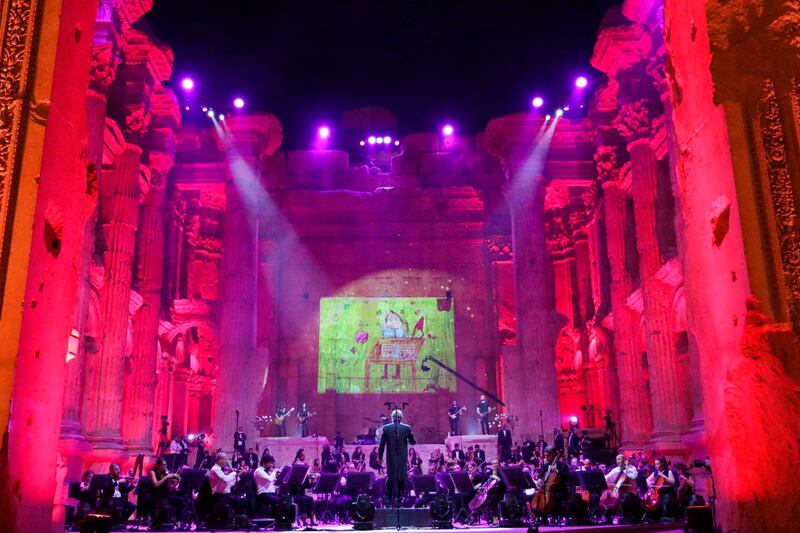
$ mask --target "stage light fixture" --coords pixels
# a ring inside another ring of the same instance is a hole
[[[545,118],[545,121],[550,121],[552,117],[550,114],[547,114]]]
[[[186,77],[182,79],[181,84],[182,89],[187,90],[185,91],[190,91],[194,88],[195,84],[192,78],[188,77]]]
[[[569,417],[569,422],[571,426],[576,427],[578,424],[579,420],[577,416],[573,415]]]
[[[187,437],[190,442],[195,440],[195,434],[191,433],[189,433]]]
[[[564,115],[564,110],[560,108],[555,111],[555,116],[558,118]]]
[[[384,138],[382,137],[377,137],[376,141],[378,145],[379,144],[383,144],[384,140]]]
[[[372,136],[368,137],[368,142],[370,145],[374,145],[377,141],[376,137],[375,136]]]
[[[448,124],[442,128],[442,134],[445,136],[452,136],[454,132],[454,128],[452,125]]]
[[[570,110],[570,107],[568,106],[564,106],[563,110],[566,112]]]
[[[353,523],[353,530],[366,531],[374,529],[374,525],[375,507],[369,496],[361,493],[351,505],[350,512]]]
[[[244,99],[240,97],[236,97],[233,101],[233,104],[235,108],[240,109],[244,108],[245,104],[245,103]]]
[[[318,130],[318,135],[320,139],[327,139],[330,137],[331,131],[329,127],[325,126],[321,126]]]
[[[584,76],[580,76],[576,79],[575,84],[575,86],[580,89],[586,88],[588,85],[588,79]]]
[[[224,114],[220,114],[219,116],[219,120],[223,121],[225,120],[225,116]]]
[[[537,109],[542,107],[544,105],[544,101],[542,97],[537,96],[533,98],[532,102],[532,106]]]
[[[394,141],[395,146],[399,146],[400,145],[400,141],[399,140],[395,140],[395,143]]]
[[[206,106],[204,106],[201,108],[203,113],[206,113],[208,111],[208,107]]]
[[[185,106],[185,110],[188,111],[190,110],[190,106]]]
[[[365,146],[366,142],[363,140],[362,139],[359,143],[360,146]]]
[[[213,119],[215,115],[215,111],[214,113],[213,109],[209,109],[207,112],[207,116]]]
[[[453,529],[452,517],[453,513],[450,503],[445,495],[440,492],[434,498],[430,505],[431,526],[435,529]]]
[[[389,136],[384,136],[383,138],[384,144],[391,144],[392,140],[393,139]]]

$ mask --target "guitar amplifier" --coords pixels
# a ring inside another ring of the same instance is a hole
[[[400,527],[412,527],[427,528],[431,527],[430,509],[426,508],[400,508],[399,515]],[[376,529],[397,527],[398,517],[398,510],[393,508],[381,508],[375,510],[374,525]]]

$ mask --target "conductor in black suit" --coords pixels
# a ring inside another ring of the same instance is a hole
[[[392,413],[392,423],[384,425],[378,452],[379,459],[383,463],[384,451],[386,451],[387,476],[384,500],[388,505],[392,502],[400,502],[404,493],[408,469],[408,444],[417,445],[410,426],[402,423],[403,412],[396,408]]]

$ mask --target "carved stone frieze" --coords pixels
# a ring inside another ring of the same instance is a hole
[[[31,65],[32,44],[36,38],[37,20],[41,1],[33,0],[12,0],[4,3],[4,10],[0,30],[0,55],[2,59],[0,63],[0,302],[2,297],[9,252],[11,225],[11,215],[16,194],[17,183],[19,179],[17,165],[22,150],[21,139],[23,122],[30,107],[24,101],[31,98],[28,87],[32,70]]]
[[[639,99],[626,103],[621,106],[618,116],[613,120],[612,124],[629,143],[641,139],[646,139],[650,137],[653,120],[653,111],[650,102],[646,99]]]
[[[779,105],[773,80],[766,80],[763,84],[760,106],[761,114],[761,136],[763,143],[767,166],[770,199],[774,213],[774,219],[780,250],[783,277],[785,281],[790,317],[796,331],[800,331],[800,218],[795,200],[796,196],[786,157],[787,148],[784,132],[782,128]]]
[[[91,89],[101,93],[106,93],[109,87],[116,77],[116,70],[119,64],[119,58],[113,42],[106,42],[105,43],[94,45],[91,50],[91,60],[89,84]]]
[[[621,160],[618,147],[609,145],[602,145],[597,147],[594,157],[595,166],[598,178],[600,182],[616,181],[619,177],[621,169]]]
[[[504,235],[498,235],[487,238],[487,248],[492,261],[509,261],[513,259],[513,248],[510,236]]]

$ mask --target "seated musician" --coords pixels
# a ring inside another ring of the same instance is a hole
[[[339,480],[333,496],[330,502],[330,509],[333,515],[337,517],[340,523],[345,522],[349,519],[349,512],[351,504],[357,498],[358,494],[356,490],[347,486],[347,473],[356,471],[353,463],[345,463],[342,468],[342,475]]]
[[[373,447],[370,453],[369,458],[369,467],[378,473],[378,475],[383,475],[383,468],[379,460],[378,451],[377,447]]]
[[[413,447],[409,447],[409,475],[418,475],[422,474],[422,459]]]
[[[604,475],[608,488],[602,502],[608,510],[606,516],[606,520],[610,523],[614,513],[618,513],[619,511],[623,496],[628,493],[635,493],[637,489],[636,482],[638,475],[638,471],[634,464],[629,464],[623,453],[616,456],[616,466]]]
[[[355,471],[364,471],[365,461],[365,456],[362,450],[361,446],[357,446],[354,450],[351,459],[354,465]]]
[[[135,486],[128,481],[121,479],[120,474],[121,470],[118,464],[112,463],[109,467],[109,475],[104,485],[100,487],[99,496],[99,510],[107,512],[112,516],[112,521],[117,524],[126,522],[135,509],[135,507],[128,499],[128,495]]]
[[[183,515],[184,501],[175,491],[180,480],[180,476],[174,473],[172,474],[168,473],[166,463],[163,458],[158,458],[148,476],[153,488],[153,498],[154,508],[153,523],[154,527],[158,527],[164,524],[169,518],[168,510],[171,508],[175,510],[175,516],[178,518]]]
[[[259,508],[265,511],[268,515],[272,514],[272,510],[279,500],[276,490],[276,483],[277,473],[274,469],[274,458],[270,456],[266,456],[261,459],[259,467],[254,470],[254,478],[256,485],[256,497]]]
[[[92,479],[94,475],[93,470],[87,470],[83,475],[79,484],[78,504],[76,508],[75,519],[76,524],[80,522],[85,516],[93,510],[95,503],[94,495],[90,489]]]
[[[224,452],[219,452],[216,456],[215,464],[209,471],[208,475],[211,491],[211,523],[226,525],[230,522],[230,511],[229,502],[232,488],[236,482],[237,476],[236,472],[232,468],[230,462],[227,456]]]
[[[493,459],[489,470],[484,477],[484,486],[488,486],[486,506],[487,505],[488,516],[487,520],[489,524],[493,524],[495,517],[500,518],[500,504],[505,494],[506,490],[505,486],[500,475],[500,470],[501,464],[499,458]]]
[[[308,475],[305,480],[299,485],[294,485],[289,487],[290,495],[298,508],[298,520],[301,520],[305,526],[309,519],[312,526],[316,525],[314,506],[314,499],[310,496],[306,495],[306,490],[311,488],[311,483]],[[304,449],[300,448],[297,452],[292,465],[307,465]]]
[[[558,459],[558,454],[555,447],[549,446],[544,449],[544,459],[538,472],[537,489],[530,503],[531,512],[539,519],[547,522],[551,516],[560,516],[563,512],[563,507],[569,498],[569,493],[566,481],[569,476],[569,467]]]
[[[664,519],[675,517],[676,480],[664,457],[658,457],[654,463],[655,468],[652,473],[647,477],[647,483],[649,490],[646,497],[649,511],[657,517]]]

